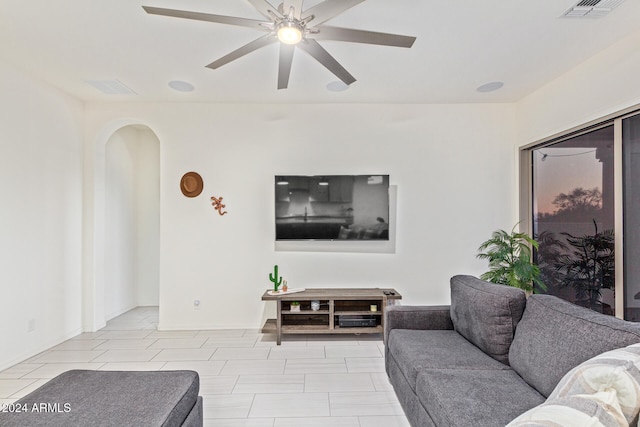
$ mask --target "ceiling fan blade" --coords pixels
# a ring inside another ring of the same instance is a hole
[[[280,43],[280,56],[279,60],[278,83],[278,89],[285,89],[288,87],[288,83],[290,75],[293,57],[295,49],[295,45]]]
[[[269,31],[273,28],[270,28],[271,22],[261,21],[236,17],[188,11],[161,8],[146,6],[142,6],[145,11],[150,14],[158,15],[203,21],[225,24],[245,27],[256,28],[263,30]]]
[[[294,10],[294,17],[297,19],[301,19],[302,10],[303,4],[303,0],[284,0],[282,4],[283,15],[287,16],[292,6]]]
[[[326,0],[314,6],[304,12],[303,15],[306,18],[313,15],[313,19],[309,21],[308,27],[314,27],[338,15],[364,1],[366,0]]]
[[[308,53],[324,66],[347,85],[349,85],[357,80],[329,54],[322,46],[312,39],[308,39],[296,45]]]
[[[268,45],[277,41],[278,39],[271,34],[268,34],[249,43],[218,59],[210,64],[206,66],[207,68],[216,69],[232,61],[248,54],[258,49]]]
[[[306,35],[317,40],[331,40],[380,45],[411,48],[416,39],[416,37],[393,34],[369,31],[345,28],[327,26],[323,26],[315,27],[319,32]]]
[[[276,17],[282,17],[281,13],[278,10],[278,8],[274,7],[268,2],[265,0],[248,0],[254,7],[256,9],[264,16],[270,19],[270,20],[274,19],[273,13]]]

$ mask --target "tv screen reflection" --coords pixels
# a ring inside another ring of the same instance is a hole
[[[389,175],[276,175],[275,180],[275,218],[276,240],[389,240]]]

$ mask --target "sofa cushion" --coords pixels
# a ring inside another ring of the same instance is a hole
[[[522,316],[526,302],[526,297],[524,291],[509,286],[490,283],[471,276],[458,275],[451,278],[451,317],[455,330],[496,360],[508,364],[509,360],[508,354],[514,335],[515,328]]]
[[[601,396],[574,396],[557,399],[549,399],[544,403],[522,414],[512,421],[505,427],[531,427],[552,426],[575,427],[625,427],[629,426],[621,412],[612,400],[614,392],[601,392]]]
[[[418,376],[416,389],[419,401],[437,426],[484,427],[502,427],[524,412],[544,402],[544,398],[527,384],[512,369],[500,370],[468,369],[429,369],[421,372]]]
[[[626,419],[628,425],[636,419],[640,410],[640,344],[635,344],[627,347],[603,353],[582,363],[567,373],[558,384],[548,399],[555,399],[577,395],[595,395],[604,391],[613,392],[617,407]]]
[[[390,332],[388,342],[389,353],[404,375],[411,388],[416,390],[416,378],[421,370],[431,368],[489,369],[502,370],[509,367],[489,357],[459,334],[452,330],[411,330],[395,329]]]
[[[30,409],[35,405],[47,404],[59,406],[59,411],[45,413],[31,411],[0,414],[0,426],[89,426],[93,425],[110,426],[181,426],[197,402],[199,390],[199,377],[197,372],[191,371],[107,371],[71,370],[61,374],[26,396],[15,402]]]
[[[202,396],[198,396],[196,403],[181,426],[182,427],[203,427],[203,400]]]
[[[611,316],[607,316],[573,304],[550,295],[533,295],[528,298],[526,309],[516,331],[509,355],[510,364],[518,374],[545,396],[549,396],[563,376],[573,368],[585,361],[601,353],[640,342],[640,324],[621,320]]]

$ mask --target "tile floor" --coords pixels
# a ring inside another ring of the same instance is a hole
[[[0,373],[0,404],[13,402],[60,373],[70,369],[124,370],[159,370],[190,369],[200,372],[200,393],[203,397],[205,426],[246,427],[410,427],[384,372],[383,345],[380,336],[315,336],[284,336],[282,346],[275,345],[275,336],[254,330],[231,330],[157,331],[158,307],[138,307],[110,321],[106,327],[94,333],[81,334]]]

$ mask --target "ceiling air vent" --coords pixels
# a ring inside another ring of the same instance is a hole
[[[91,80],[86,82],[103,93],[109,95],[135,94],[135,92],[118,80]]]
[[[577,3],[576,7],[594,7],[603,0],[584,0]]]
[[[561,17],[572,18],[599,18],[604,16],[611,12],[611,11],[625,0],[581,0],[574,6],[564,13]]]

